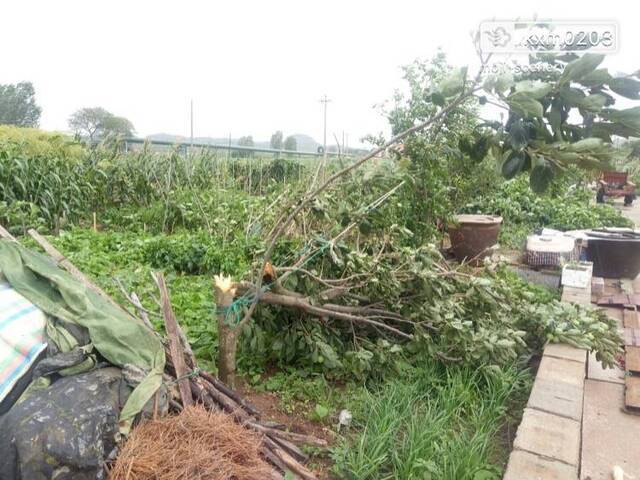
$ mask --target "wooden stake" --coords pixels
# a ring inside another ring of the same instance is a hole
[[[28,232],[31,237],[41,246],[57,265],[61,266],[73,277],[89,288],[103,297],[130,317],[135,318],[129,312],[116,302],[105,292],[98,286],[96,285],[86,276],[71,262],[42,236],[35,229],[30,229]]]
[[[159,272],[152,274],[160,292],[162,308],[165,322],[165,327],[169,341],[169,346],[175,371],[183,407],[193,405],[193,399],[189,379],[187,376],[189,372],[185,362],[183,349],[181,349],[176,318],[171,305],[169,295],[163,274]]]
[[[16,242],[18,241],[1,225],[0,226],[0,237],[6,239]]]

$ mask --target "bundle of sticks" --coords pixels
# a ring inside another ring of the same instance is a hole
[[[167,361],[166,373],[177,384],[179,396],[170,400],[171,407],[177,411],[198,402],[208,409],[221,410],[232,416],[234,420],[242,425],[263,435],[262,455],[279,470],[274,473],[274,478],[281,478],[287,470],[305,480],[317,479],[314,473],[304,466],[309,457],[300,449],[301,445],[323,448],[329,446],[325,440],[312,436],[287,431],[283,425],[263,420],[260,411],[242,396],[209,373],[198,369],[196,360],[185,335],[178,323],[172,309],[164,278],[160,272],[153,276],[160,291],[160,298],[167,335],[165,350]],[[149,322],[143,311],[139,311],[144,322]]]
[[[214,376],[198,368],[197,362],[189,343],[174,314],[163,273],[154,273],[153,277],[158,287],[167,338],[162,338],[166,353],[165,384],[177,384],[177,390],[173,395],[173,390],[169,389],[170,396],[169,400],[170,410],[176,413],[196,403],[202,404],[206,409],[222,411],[231,416],[239,424],[262,435],[262,447],[261,452],[265,459],[274,466],[272,478],[282,479],[287,471],[304,480],[313,480],[318,477],[303,464],[308,461],[308,455],[301,450],[300,445],[306,445],[321,448],[329,446],[325,440],[312,436],[287,431],[285,426],[264,420],[259,410],[237,392],[230,388]],[[122,306],[87,277],[60,252],[35,230],[29,230],[30,236],[39,244],[55,263],[66,270],[75,278],[89,288],[95,291],[129,315],[134,315]],[[142,321],[158,336],[148,317],[149,312],[145,310],[136,294],[132,292],[127,297],[137,309],[137,318]],[[17,241],[7,230],[0,226],[0,238]]]

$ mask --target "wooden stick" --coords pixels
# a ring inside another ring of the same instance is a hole
[[[186,377],[189,372],[186,365],[183,353],[180,347],[180,342],[177,330],[177,323],[175,315],[173,311],[163,273],[157,272],[152,275],[158,287],[160,293],[167,335],[169,339],[169,347],[171,352],[172,360],[175,369],[178,386],[184,408],[193,404],[193,399],[189,379]]]
[[[283,449],[273,445],[270,449],[279,459],[291,472],[299,476],[305,480],[317,480],[317,477],[309,470],[297,461]]]
[[[31,229],[27,231],[31,237],[41,246],[57,265],[61,266],[73,277],[92,290],[100,295],[130,317],[135,318],[129,312],[116,302],[105,292],[101,288],[95,284],[85,275],[70,261],[41,235],[35,229]]]
[[[205,407],[212,410],[221,410],[208,393],[198,382],[194,380],[189,382],[193,394],[196,399],[202,402]]]
[[[155,329],[150,321],[147,310],[143,306],[139,298],[135,292],[131,292],[130,297],[129,296],[131,302],[136,308],[141,319],[145,325],[157,335],[159,335]]]
[[[242,422],[250,421],[250,417],[248,413],[243,410],[238,404],[217,389],[211,384],[207,382],[202,382],[205,388],[211,396],[226,412],[231,414],[238,420]]]
[[[309,456],[301,450],[294,444],[288,441],[281,438],[273,437],[268,435],[264,438],[271,440],[275,446],[273,447],[281,448],[288,453],[294,458],[298,461],[303,463],[308,462]]]
[[[255,406],[245,399],[241,397],[238,393],[231,389],[220,380],[209,373],[201,370],[200,376],[210,383],[214,388],[220,391],[233,400],[246,411],[250,414],[258,418],[261,418],[261,413]]]
[[[272,428],[253,422],[249,422],[247,425],[262,433],[267,434],[273,437],[279,437],[295,443],[303,444],[318,447],[327,447],[328,443],[324,440],[316,437]]]
[[[272,464],[283,472],[287,472],[287,467],[270,449],[265,446],[261,450],[261,454]],[[282,479],[284,475],[280,475],[276,478]]]
[[[0,226],[0,237],[6,239],[16,242],[17,242],[16,238],[12,235],[1,225]]]
[[[194,371],[197,367],[197,362],[194,354],[190,344],[183,330],[180,325],[176,322],[178,337],[182,346],[182,348],[186,357],[187,363]]]

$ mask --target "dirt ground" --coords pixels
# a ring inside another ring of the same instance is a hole
[[[262,414],[262,420],[275,422],[284,425],[286,429],[292,432],[314,436],[326,440],[330,446],[336,441],[336,437],[332,430],[323,425],[308,418],[308,413],[301,408],[297,408],[292,412],[284,411],[279,398],[275,393],[256,391],[249,385],[241,382],[237,387],[238,392],[258,409]],[[317,474],[320,480],[331,480],[335,478],[330,472],[332,463],[327,453],[319,455],[313,454],[307,466]]]

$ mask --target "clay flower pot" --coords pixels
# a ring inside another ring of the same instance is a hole
[[[490,248],[497,243],[498,236],[501,228],[502,221],[502,217],[490,215],[463,214],[455,216],[455,223],[450,224],[448,229],[452,247],[455,256],[458,261],[479,261],[490,253]]]

